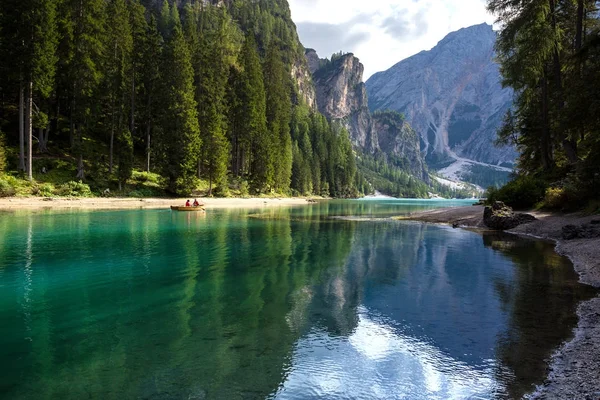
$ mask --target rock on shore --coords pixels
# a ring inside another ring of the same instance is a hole
[[[513,210],[502,202],[496,201],[490,206],[486,206],[484,210],[484,217],[483,215],[484,224],[489,228],[497,230],[507,230],[515,228],[520,225],[534,221],[537,219],[530,214],[514,213]]]

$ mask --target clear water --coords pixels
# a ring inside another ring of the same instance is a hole
[[[569,335],[576,323],[575,309],[579,301],[591,297],[595,291],[577,283],[577,277],[568,261],[554,253],[551,244],[495,234],[484,234],[440,226],[388,220],[353,221],[329,218],[333,216],[383,217],[450,204],[446,202],[370,201],[330,202],[292,209],[210,210],[206,215],[163,211],[0,213],[0,399],[407,399],[518,398],[543,381],[546,370],[545,358]]]

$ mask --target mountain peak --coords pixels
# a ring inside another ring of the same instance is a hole
[[[463,158],[491,164],[514,163],[515,151],[511,148],[496,148],[493,143],[505,112],[512,105],[512,90],[502,88],[499,66],[494,62],[496,34],[491,25],[484,23],[450,33],[433,48],[401,61],[388,70],[374,75],[367,81],[368,100],[371,110],[391,109],[406,114],[408,122],[420,133],[422,148],[433,167],[455,160]]]

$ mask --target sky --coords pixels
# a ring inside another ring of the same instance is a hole
[[[321,58],[329,57],[333,53],[341,51],[354,53],[365,66],[365,81],[375,72],[386,70],[398,62],[423,50],[429,50],[449,33],[458,29],[486,22],[492,24],[495,18],[485,10],[485,0],[289,0],[293,19],[297,26],[301,41],[305,47],[315,49]]]

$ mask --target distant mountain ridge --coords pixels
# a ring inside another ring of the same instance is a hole
[[[481,24],[450,33],[429,51],[423,51],[398,63],[386,71],[374,74],[366,83],[370,110],[393,110],[404,114],[407,120],[420,135],[421,148],[430,166],[442,168],[454,161],[467,162],[471,160],[480,163],[511,167],[516,160],[516,150],[511,147],[498,148],[493,145],[497,129],[501,126],[505,113],[512,105],[513,91],[509,88],[502,88],[498,63],[494,62],[496,34],[491,25]]]

